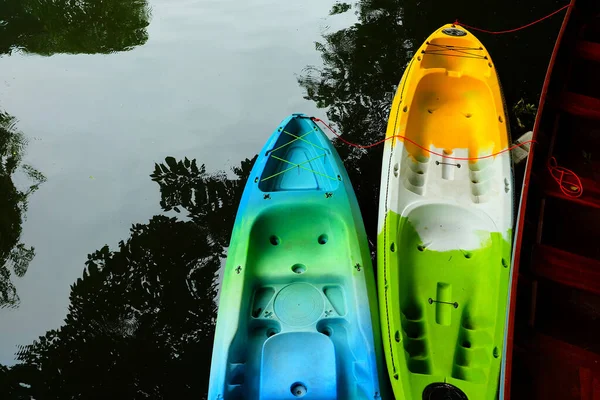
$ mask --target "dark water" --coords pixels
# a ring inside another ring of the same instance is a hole
[[[515,27],[547,14],[563,4],[556,1],[441,2],[437,1],[360,1],[338,15],[329,14],[349,7],[331,2],[234,1],[152,0],[0,0],[0,399],[203,398],[207,389],[216,305],[218,271],[224,258],[239,199],[254,156],[275,126],[290,112],[303,112],[330,119],[349,140],[367,145],[383,137],[393,92],[413,51],[438,26],[456,20],[495,31]],[[519,102],[536,104],[549,57],[563,14],[526,30],[505,35],[478,34],[496,62],[509,110]],[[375,244],[382,148],[362,152],[337,143],[359,198],[371,244]],[[511,113],[514,138],[532,126],[532,114]]]

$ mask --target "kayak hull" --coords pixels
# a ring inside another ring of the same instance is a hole
[[[389,375],[396,399],[445,398],[496,399],[502,354],[510,264],[513,211],[512,164],[507,148],[509,141],[506,112],[497,76],[489,54],[474,36],[462,28],[446,25],[434,32],[418,50],[406,68],[393,102],[387,129],[382,171],[379,217],[378,252],[378,278],[382,332]]]
[[[384,372],[374,275],[362,218],[349,179],[336,151],[319,127],[305,115],[295,114],[285,119],[275,131],[257,158],[242,197],[233,231],[221,288],[210,379],[209,399],[341,399],[376,398],[381,395],[379,380]]]
[[[507,359],[503,373],[503,399],[517,398],[573,400],[598,397],[600,377],[600,279],[600,248],[597,244],[600,233],[600,161],[597,150],[600,146],[600,83],[598,71],[600,64],[600,3],[596,0],[572,0],[566,10],[548,66],[541,92],[532,137],[536,144],[530,150],[524,172],[523,187],[516,226],[509,324],[507,335]]]

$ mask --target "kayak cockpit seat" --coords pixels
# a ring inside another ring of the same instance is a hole
[[[250,233],[246,272],[258,280],[266,279],[270,282],[289,282],[299,276],[311,283],[319,282],[323,275],[332,276],[342,276],[346,271],[339,268],[339,260],[350,256],[350,250],[346,241],[349,234],[347,226],[337,211],[323,208],[316,208],[309,203],[297,204],[295,200],[287,204],[273,206],[261,213],[252,224]],[[302,255],[298,256],[297,249],[303,249]],[[295,265],[303,265],[300,270],[295,270]]]
[[[426,149],[435,148],[452,150],[457,149],[467,149],[470,155],[481,154],[489,150],[496,151],[506,147],[506,139],[503,135],[504,123],[503,116],[496,115],[494,98],[489,87],[485,82],[464,74],[459,78],[437,71],[428,71],[417,83],[414,96],[402,110],[408,114],[404,136],[408,139],[404,144],[407,152],[417,159],[432,156]]]
[[[475,210],[451,204],[439,203],[429,203],[414,207],[406,214],[407,224],[400,226],[399,236],[403,238],[408,234],[407,240],[411,238],[418,238],[417,243],[412,244],[416,247],[422,246],[428,250],[441,251],[447,251],[455,249],[461,249],[468,251],[484,247],[490,239],[490,232],[496,231],[495,224],[488,215]],[[413,236],[410,232],[414,232],[418,236]]]
[[[276,335],[271,337],[265,341],[262,352],[260,392],[262,400],[276,400],[301,398],[309,399],[334,400],[338,398],[337,393],[337,379],[335,350],[332,341],[326,336],[317,332],[290,332]]]

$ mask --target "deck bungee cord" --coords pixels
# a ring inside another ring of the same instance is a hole
[[[318,130],[316,128],[299,136],[284,130],[282,132],[290,136],[294,137],[294,139],[274,149],[267,152],[267,155],[279,161],[283,162],[292,166],[284,170],[275,173],[262,179],[261,182],[268,180],[298,168],[300,168],[309,172],[325,177],[334,181],[339,180],[304,166],[305,164],[309,164],[313,161],[326,156],[326,153],[324,153],[300,163],[295,163],[275,155],[273,153],[299,140],[308,144],[322,151],[327,151],[323,147],[319,146],[303,138]]]

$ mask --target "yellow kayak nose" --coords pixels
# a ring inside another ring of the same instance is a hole
[[[450,155],[455,148],[468,148],[470,157],[475,158],[491,154],[506,148],[508,139],[503,100],[496,72],[490,56],[485,48],[477,38],[464,28],[453,24],[447,24],[435,31],[418,49],[405,71],[393,103],[387,132],[387,136],[397,135],[406,137],[419,145],[428,149],[432,146],[443,149]],[[428,158],[427,152],[412,143],[406,143],[407,151],[416,158]]]

